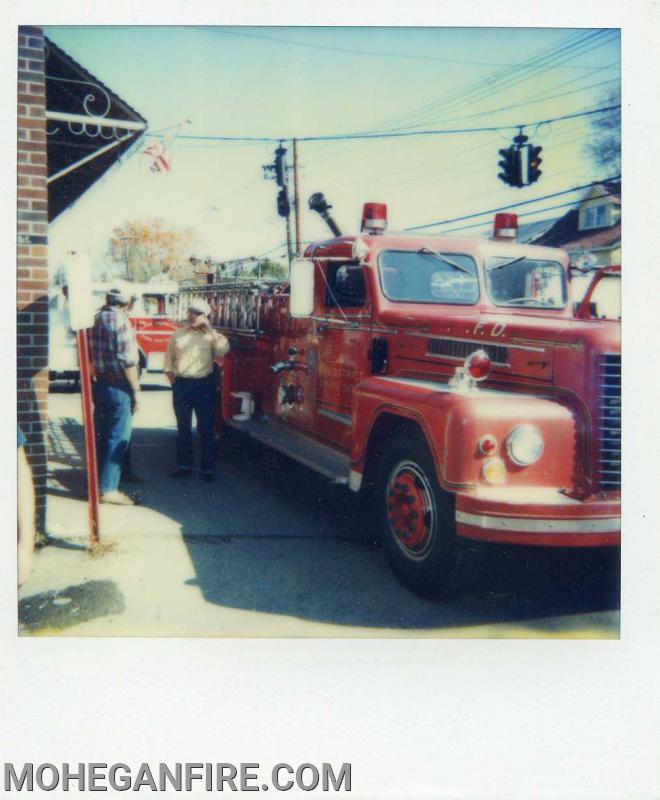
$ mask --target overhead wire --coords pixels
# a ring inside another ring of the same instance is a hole
[[[211,135],[181,135],[178,140],[193,141],[202,141],[233,142],[240,141],[277,143],[295,138],[299,142],[310,142],[379,139],[443,135],[450,135],[513,130],[572,119],[601,113],[620,108],[620,104],[615,104],[610,106],[582,111],[550,118],[521,123],[503,124],[473,128],[465,128],[420,130],[359,132],[344,134],[334,134],[298,136],[233,136]]]
[[[490,142],[482,142],[471,148],[463,148],[457,162],[455,155],[445,155],[433,160],[425,159],[410,167],[393,172],[389,170],[373,173],[369,172],[369,182],[370,190],[377,190],[381,186],[391,188],[394,184],[398,190],[415,188],[417,194],[426,187],[435,184],[439,187],[459,171],[462,179],[483,171],[481,165],[491,162],[496,165],[497,153]],[[553,140],[555,153],[565,146],[584,138],[584,133],[576,137],[572,134],[587,129],[587,124],[583,122],[571,126],[556,134]],[[365,181],[361,172],[342,181],[342,187],[347,190]],[[477,154],[487,150],[481,158]],[[442,169],[443,164],[448,164],[448,169]],[[473,167],[468,171],[464,168],[468,166]],[[511,191],[505,188],[501,191]],[[456,200],[453,194],[451,199]],[[483,192],[478,196],[483,197]],[[423,175],[418,174],[423,171]]]
[[[523,82],[537,77],[553,66],[557,56],[567,60],[584,54],[603,45],[602,37],[609,41],[614,39],[601,29],[584,35],[578,41],[566,44],[545,55],[529,59],[521,64],[518,69],[508,69],[491,75],[466,87],[458,87],[447,97],[443,97],[407,116],[406,125],[417,123],[429,123],[437,118],[429,116],[441,108],[444,115],[449,111],[455,111],[463,106],[477,102],[505,90],[509,91]]]
[[[542,209],[536,209],[532,211],[524,212],[517,214],[518,218],[537,215],[552,210],[556,210],[564,208],[575,207],[578,202],[579,201],[575,200],[574,201],[548,206]],[[472,229],[489,225],[489,222],[480,222],[462,226],[442,231],[442,235],[444,235],[464,230]],[[599,199],[610,196],[604,193],[605,194],[594,195],[591,199]]]
[[[455,64],[463,66],[484,66],[500,68],[504,67],[515,66],[515,64],[498,62],[483,62],[475,60],[454,59],[416,54],[406,53],[399,53],[388,51],[371,51],[340,47],[300,41],[243,31],[228,30],[227,28],[208,28],[204,26],[196,26],[201,30],[216,34],[258,39],[278,43],[291,45],[310,49],[342,53],[350,55],[358,55],[368,57],[391,58],[418,60]],[[575,66],[574,69],[588,69],[588,67]]]
[[[582,190],[605,183],[610,183],[620,180],[621,175],[616,175],[569,189],[549,194],[536,198],[506,205],[501,207],[452,218],[431,223],[427,223],[420,225],[406,227],[404,230],[408,231],[419,230],[474,218],[477,217],[531,204],[542,200],[549,199]]]
[[[441,178],[449,176],[460,170],[462,175],[467,176],[480,170],[473,170],[465,173],[464,168],[468,166],[477,166],[491,162],[495,164],[498,158],[497,149],[493,147],[492,142],[484,142],[471,149],[462,149],[458,159],[453,155],[447,155],[435,160],[420,162],[413,168],[417,171],[448,164],[448,168],[440,173]],[[578,131],[585,131],[590,130],[588,123],[582,122],[566,128],[553,136],[553,149],[558,149],[567,144],[577,141],[580,137],[565,140],[565,137]],[[410,174],[413,169],[406,169],[390,175],[388,171],[387,178],[394,177],[398,174]],[[411,185],[407,183],[396,183],[399,187]],[[484,156],[475,155],[483,151]],[[469,155],[468,159],[463,159],[463,155]]]
[[[415,109],[407,110],[404,115],[398,114],[394,117],[381,121],[380,125],[395,124],[400,120],[399,128],[403,124],[414,122],[416,117],[437,109],[438,104],[442,104],[445,108],[462,97],[466,97],[472,92],[485,85],[493,85],[502,75],[502,71],[494,70],[489,74],[443,94],[438,98]],[[525,69],[532,60],[542,58],[545,54],[555,52],[558,45],[553,45],[536,52],[516,65],[517,70]],[[572,34],[563,42],[562,46],[569,42],[576,41],[576,34]],[[510,67],[504,75],[512,73]],[[578,40],[584,34],[580,33],[577,36]]]
[[[525,102],[489,110],[466,116],[451,118],[444,121],[451,122],[489,115],[509,110],[550,100],[558,99],[569,95],[601,87],[610,83],[617,82],[617,78],[601,82],[560,94],[540,97]],[[325,157],[317,158],[315,160],[317,164],[329,161],[334,161],[338,158],[344,158],[344,164],[346,158],[358,157],[363,161],[363,152],[356,153],[354,147],[347,156],[345,147],[341,153],[337,153],[336,147],[332,150],[325,154]],[[549,90],[571,84],[574,80],[557,84]],[[578,80],[582,80],[590,76],[593,73],[588,73],[587,75],[579,76]]]
[[[334,161],[338,158],[346,157],[346,147],[339,147],[342,149],[333,148],[333,151],[327,154],[321,158],[321,161]],[[351,148],[350,152],[351,154],[355,152],[355,148]],[[465,98],[464,92],[461,96],[464,102]],[[587,35],[591,36],[595,35],[593,32]],[[508,109],[505,105],[504,110]],[[592,68],[589,69],[593,72]],[[578,35],[582,37],[582,34]],[[585,76],[579,76],[582,78]],[[559,84],[560,87],[563,84]],[[317,163],[319,160],[317,157]],[[594,33],[599,33],[598,31]],[[359,156],[362,158],[362,155]]]
[[[418,131],[397,129],[391,131],[382,129],[373,131],[360,131],[350,134],[334,134],[322,136],[295,136],[300,141],[310,142],[317,141],[335,141],[385,136],[415,135]],[[184,141],[220,142],[248,142],[252,143],[265,142],[277,142],[290,139],[290,136],[206,136],[183,134],[177,138]],[[420,135],[427,135],[445,133],[457,133],[478,132],[490,130],[498,130],[504,128],[515,128],[520,127],[520,123],[514,124],[504,124],[489,128],[463,129],[444,131],[435,130],[419,132]],[[465,92],[458,90],[463,105],[467,100]],[[146,135],[159,136],[157,132],[151,131]],[[596,31],[587,35],[592,36],[597,35],[601,31]],[[526,126],[541,123],[536,122],[532,123],[522,123]],[[544,120],[539,122],[558,121],[554,120]],[[517,81],[522,80],[521,76],[518,76]]]
[[[497,151],[490,139],[470,147],[462,147],[458,159],[454,153],[449,154],[445,153],[435,158],[425,158],[404,168],[394,171],[388,169],[386,175],[382,171],[371,179],[378,182],[386,180],[390,182],[402,175],[408,177],[414,172],[422,170],[427,173],[430,168],[437,168],[443,164],[450,164],[449,174],[453,173],[456,168],[479,163],[486,163],[487,158],[497,159]],[[569,133],[586,128],[588,123],[583,122],[575,125],[564,127],[562,131],[554,135],[553,142],[561,142],[562,137]],[[488,150],[490,155],[481,159],[475,159],[474,154]],[[409,184],[397,182],[398,188]],[[462,160],[465,155],[469,155],[468,160]],[[443,171],[443,178],[447,173]],[[364,154],[362,160],[364,161]]]
[[[475,102],[483,98],[484,94],[491,95],[505,89],[509,91],[522,80],[528,80],[542,72],[557,66],[557,59],[562,57],[566,60],[583,54],[584,47],[594,39],[601,37],[605,31],[601,30],[581,32],[559,44],[542,50],[519,63],[517,66],[498,71],[494,71],[487,76],[455,89],[419,109],[407,112],[403,119],[406,126],[417,123],[428,123],[429,114],[433,114],[441,107],[444,114],[450,110],[454,111],[464,105]],[[595,41],[596,46],[600,46],[600,41]]]

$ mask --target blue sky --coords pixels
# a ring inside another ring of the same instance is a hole
[[[505,28],[169,27],[46,27],[47,36],[146,117],[151,132],[186,121],[171,154],[172,170],[167,174],[151,174],[148,159],[139,153],[114,170],[51,227],[51,259],[56,263],[67,249],[85,247],[95,261],[100,260],[113,227],[126,220],[164,217],[172,226],[195,228],[198,255],[224,259],[260,254],[284,242],[284,226],[275,209],[276,184],[263,180],[262,165],[271,162],[276,143],[216,142],[184,139],[188,136],[302,137],[367,131],[498,128],[489,132],[333,142],[301,142],[300,147],[303,240],[327,236],[323,222],[307,210],[306,199],[312,192],[323,191],[334,206],[333,214],[346,233],[357,229],[363,201],[388,202],[391,226],[398,229],[468,214],[561,191],[606,176],[589,162],[582,149],[591,129],[587,117],[526,128],[525,132],[544,149],[543,177],[536,185],[519,190],[507,188],[497,177],[498,149],[507,145],[515,131],[507,127],[598,108],[605,91],[618,86],[620,78],[620,40],[618,30]],[[528,207],[527,211],[559,203],[561,199]],[[562,212],[540,212],[539,218]]]

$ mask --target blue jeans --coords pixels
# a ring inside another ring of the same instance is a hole
[[[216,377],[212,375],[207,378],[201,379],[176,378],[173,387],[173,404],[177,422],[177,465],[179,469],[192,470],[194,462],[192,431],[192,415],[195,411],[197,427],[201,442],[201,467],[203,472],[210,473],[214,472],[215,450],[214,419],[214,410],[216,398]]]
[[[101,379],[93,384],[94,415],[99,473],[99,490],[102,495],[117,490],[120,480],[122,464],[130,441],[132,422],[132,395],[128,382],[110,383]]]

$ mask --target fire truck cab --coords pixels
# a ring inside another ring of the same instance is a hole
[[[222,418],[228,423],[368,498],[393,569],[410,588],[425,595],[439,595],[452,588],[464,538],[519,545],[608,546],[620,544],[620,329],[617,320],[576,318],[571,297],[568,256],[561,250],[516,244],[514,215],[498,215],[492,240],[385,233],[386,210],[383,204],[366,204],[361,234],[315,242],[292,266],[290,283],[203,287],[181,293],[181,303],[198,291],[212,304],[214,323],[229,336],[232,347],[223,364]]]

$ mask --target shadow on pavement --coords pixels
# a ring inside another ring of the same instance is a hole
[[[56,591],[48,591],[19,600],[18,611],[19,626],[24,630],[31,632],[46,632],[50,630],[62,630],[99,617],[120,613],[124,611],[125,606],[123,597],[115,583],[111,581],[91,581]]]
[[[133,438],[133,468],[147,480],[140,488],[142,504],[178,522],[195,571],[195,582],[208,602],[231,608],[286,615],[309,621],[374,628],[418,630],[507,622],[519,624],[529,620],[529,634],[552,629],[552,623],[531,623],[541,618],[618,609],[620,592],[619,550],[583,550],[562,551],[469,544],[472,569],[461,596],[438,604],[422,599],[404,588],[389,569],[384,552],[364,529],[362,500],[341,487],[333,486],[305,468],[228,429],[223,430],[215,483],[206,485],[196,476],[178,481],[167,477],[175,465],[174,429],[137,428]],[[74,476],[61,476],[60,491],[75,491]],[[81,443],[82,431],[78,425],[77,441]]]
[[[507,548],[470,543],[467,578],[461,597],[440,603],[424,600],[403,587],[391,572],[384,553],[363,526],[362,499],[337,486],[333,486],[301,466],[227,429],[222,438],[217,480],[210,488],[193,478],[163,496],[157,509],[179,520],[204,599],[223,606],[291,616],[311,621],[364,627],[418,629],[511,622],[616,609],[619,603],[619,551],[575,550],[570,552],[547,549]],[[205,531],[200,532],[200,517],[210,514]],[[149,505],[149,487],[145,484],[145,502]],[[180,483],[167,478],[170,487]]]
[[[618,608],[619,589],[616,565],[608,553],[588,554],[574,552],[571,564],[566,568],[551,554],[537,554],[537,563],[532,565],[522,553],[483,553],[478,572],[482,579],[468,578],[460,596],[440,602],[429,601],[415,595],[400,584],[391,572],[381,548],[347,541],[300,540],[296,542],[267,539],[243,543],[231,538],[217,541],[214,549],[205,548],[198,538],[185,540],[196,571],[196,582],[208,601],[230,607],[277,614],[284,614],[312,621],[373,628],[424,629],[449,628],[507,622],[519,624],[529,620],[528,629],[552,630],[552,623],[532,624],[537,618],[590,613]],[[611,633],[611,622],[603,626]]]

